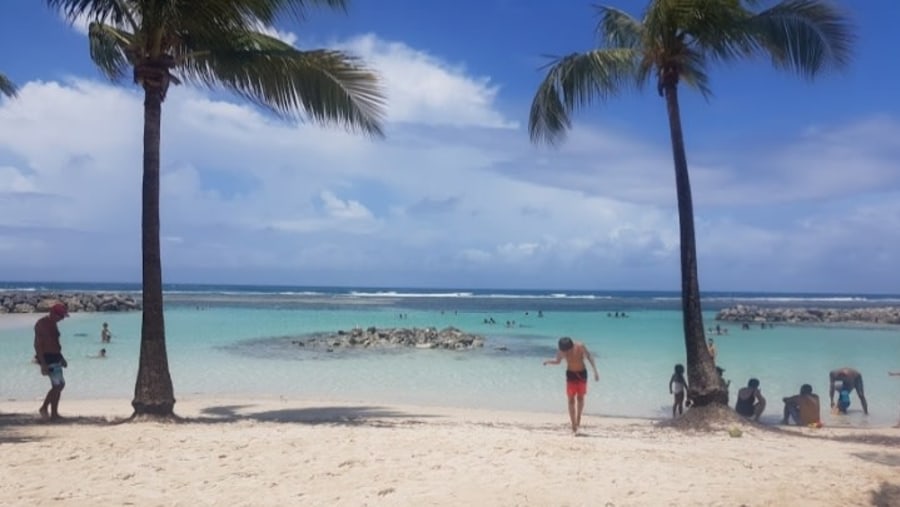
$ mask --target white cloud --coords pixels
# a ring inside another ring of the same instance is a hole
[[[387,92],[389,121],[462,127],[469,126],[516,129],[518,124],[505,118],[494,106],[500,86],[492,83],[489,77],[470,77],[463,66],[450,64],[426,52],[414,49],[400,42],[388,42],[370,34],[337,45],[360,57],[382,77]]]
[[[353,55],[361,58],[364,64],[378,74],[387,98],[387,109],[386,120],[392,122],[432,125],[448,125],[456,127],[478,127],[508,129],[518,129],[518,122],[508,119],[494,106],[501,86],[492,83],[489,77],[469,76],[462,64],[451,64],[424,51],[414,49],[401,42],[383,40],[371,33],[344,41],[340,41],[328,46],[347,51]],[[267,26],[259,26],[257,30],[297,47],[298,38],[297,33]],[[83,16],[72,22],[72,28],[87,36],[89,20]]]
[[[360,284],[678,288],[678,230],[669,151],[595,127],[580,127],[559,150],[534,150],[521,130],[485,130],[397,124],[383,142],[311,126],[279,123],[250,107],[220,100],[192,88],[173,87],[163,109],[161,200],[164,266],[178,281],[220,281]],[[900,183],[895,176],[898,121],[878,116],[838,128],[825,126],[771,151],[771,159],[791,171],[789,177],[772,167],[754,171],[759,160],[735,156],[728,164],[698,164],[692,167],[701,275],[705,289],[852,289],[858,285],[877,291],[897,284],[893,269],[900,246],[894,232],[900,225]],[[142,93],[91,81],[25,83],[18,99],[0,103],[0,267],[0,277],[55,276],[46,269],[62,266],[86,279],[136,279],[139,275]],[[843,163],[829,161],[838,153],[865,161],[847,177]],[[793,196],[794,203],[783,204],[779,191]],[[698,159],[716,161],[716,153],[698,155]]]

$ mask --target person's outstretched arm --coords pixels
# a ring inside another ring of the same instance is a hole
[[[560,364],[561,360],[562,360],[562,356],[561,352],[557,352],[557,356],[553,359],[543,361],[543,365],[546,365],[551,364],[556,365]]]

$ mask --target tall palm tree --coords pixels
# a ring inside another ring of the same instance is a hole
[[[317,123],[334,124],[369,135],[382,136],[381,122],[384,100],[376,76],[352,56],[333,50],[302,51],[262,32],[282,14],[302,19],[308,7],[314,4],[337,9],[346,9],[347,0],[47,0],[47,4],[71,21],[88,19],[91,59],[112,80],[122,80],[128,74],[144,91],[143,177],[142,198],[142,279],[143,311],[140,360],[133,401],[134,415],[172,416],[175,400],[166,354],[161,265],[159,207],[161,106],[170,85],[188,82],[211,88],[224,88],[286,119],[309,119]]]
[[[809,79],[832,67],[842,67],[849,61],[853,36],[847,21],[835,7],[823,0],[784,0],[764,10],[754,10],[760,0],[651,0],[642,17],[637,19],[616,8],[599,6],[598,34],[601,47],[582,53],[574,53],[551,62],[533,100],[528,122],[532,142],[553,144],[561,141],[571,124],[570,116],[574,110],[612,97],[629,87],[641,88],[653,77],[659,94],[666,102],[674,163],[680,231],[681,287],[684,335],[691,397],[697,406],[727,402],[728,394],[705,343],[698,274],[692,199],[678,100],[678,86],[681,82],[709,97],[707,67],[711,62],[768,56],[775,67],[794,71]]]
[[[10,80],[3,74],[0,74],[0,94],[9,97],[15,97],[17,94],[17,89],[14,83]]]

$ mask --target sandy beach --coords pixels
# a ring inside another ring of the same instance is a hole
[[[900,505],[900,429],[774,428],[741,423],[742,437],[729,436],[731,424],[704,432],[665,427],[653,421],[585,416],[582,436],[569,434],[565,414],[523,413],[339,403],[317,400],[200,398],[179,400],[176,407],[181,423],[121,421],[130,415],[129,400],[62,401],[61,410],[70,419],[58,424],[41,423],[36,416],[37,401],[6,402],[0,408],[0,460],[3,470],[1,505],[348,505],[523,505],[658,506],[662,505],[759,506],[797,506]]]

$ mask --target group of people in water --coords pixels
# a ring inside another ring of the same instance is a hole
[[[850,394],[855,391],[859,399],[864,414],[868,414],[868,406],[865,394],[862,374],[854,368],[845,367],[832,370],[829,374],[829,398],[833,412],[837,414],[847,414],[851,401]],[[811,384],[802,384],[798,394],[784,397],[782,424],[812,425],[821,426],[821,414],[819,396],[814,393]],[[766,409],[767,401],[760,388],[760,381],[756,378],[750,378],[746,386],[738,390],[735,411],[742,416],[757,421]],[[685,369],[682,364],[676,364],[669,383],[669,390],[674,398],[672,413],[673,418],[683,413],[684,406],[690,401],[685,399],[688,385],[684,375]],[[709,344],[711,355],[715,358],[715,344],[710,339]],[[900,372],[889,372],[890,375],[900,375]],[[725,371],[717,367],[720,374]]]

